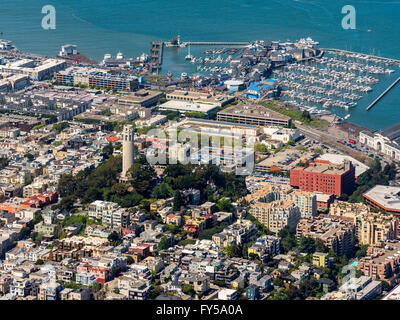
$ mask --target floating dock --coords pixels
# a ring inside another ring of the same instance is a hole
[[[400,80],[400,77],[399,77],[377,98],[366,108],[367,111],[371,109],[374,105],[382,99]]]

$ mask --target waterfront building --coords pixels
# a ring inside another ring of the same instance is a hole
[[[124,75],[116,75],[109,73],[107,69],[86,67],[79,67],[73,66],[61,71],[55,73],[55,80],[58,84],[73,85],[82,85],[90,87],[108,88],[110,89],[134,91],[138,86],[138,78],[134,76]]]
[[[235,97],[228,95],[217,95],[215,96],[208,92],[185,91],[183,90],[176,90],[166,94],[166,100],[181,101],[191,103],[204,103],[215,104],[219,107],[222,107],[226,105],[235,101]]]
[[[272,98],[276,95],[277,87],[277,81],[273,79],[266,79],[266,80],[258,82],[251,82],[248,89],[243,95],[247,98],[254,99],[258,100],[259,99],[266,97]]]
[[[373,132],[365,130],[360,132],[359,135],[360,144],[364,146],[372,149],[382,154],[391,159],[399,161],[400,159],[400,146],[397,141],[400,136],[400,124],[397,124],[381,132]]]
[[[49,59],[42,61],[36,61],[29,59],[18,59],[11,63],[3,65],[0,64],[0,73],[20,75],[24,75],[28,76],[33,80],[43,80],[45,77],[65,68],[67,63],[63,60],[57,59]]]

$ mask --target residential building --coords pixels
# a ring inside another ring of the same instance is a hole
[[[389,241],[379,246],[370,246],[367,252],[367,256],[362,258],[358,261],[357,269],[361,271],[361,273],[374,279],[382,280],[386,280],[388,281],[392,278],[396,276],[400,273],[400,242]]]
[[[214,243],[220,247],[225,247],[229,245],[238,245],[240,246],[249,241],[253,237],[257,234],[257,229],[251,221],[238,219],[234,224],[230,225],[224,229],[221,233],[214,234],[212,237],[213,244]]]
[[[313,255],[312,260],[312,264],[317,267],[322,268],[327,268],[329,265],[329,258],[327,253],[315,252]]]
[[[355,227],[352,222],[340,220],[335,218],[318,216],[312,218],[300,220],[297,226],[296,236],[299,238],[304,237],[310,237],[316,239],[320,239],[326,247],[335,251],[338,255],[351,254],[354,249],[354,245],[356,240]]]
[[[130,300],[146,300],[150,298],[151,292],[151,282],[144,280],[138,280],[129,276],[122,276],[118,278],[118,288],[121,294],[125,296]]]
[[[218,293],[218,300],[237,300],[238,296],[238,294],[236,290],[230,289],[221,289]]]
[[[301,214],[299,209],[294,202],[287,200],[278,200],[266,203],[259,202],[255,205],[251,205],[250,209],[250,213],[259,221],[271,231],[276,234],[283,228],[287,226],[291,229],[295,230],[298,223],[301,218]]]
[[[271,236],[272,235],[267,235],[262,237],[258,238],[254,244],[248,248],[248,255],[253,254],[258,255],[260,259],[260,261],[263,261],[269,256],[280,254],[280,250],[281,240],[279,237]]]
[[[361,244],[374,245],[390,240],[396,240],[398,237],[398,232],[399,224],[398,217],[383,214],[371,211],[369,206],[361,203],[352,203],[340,201],[335,201],[331,206],[329,213],[330,216],[348,221],[352,221],[356,228],[356,236]]]
[[[284,200],[291,201],[299,208],[302,218],[305,218],[317,215],[317,200],[316,195],[310,192],[296,190],[285,185],[275,185],[269,184],[264,187],[246,196],[245,200],[249,202],[252,208],[256,208],[261,203],[267,203],[278,200]]]

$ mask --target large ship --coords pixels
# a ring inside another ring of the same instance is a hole
[[[11,41],[2,39],[0,39],[0,50],[10,50],[15,49],[15,48]]]

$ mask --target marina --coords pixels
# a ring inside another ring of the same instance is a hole
[[[354,114],[361,114],[357,107],[361,106],[363,110],[370,110],[385,94],[378,98],[376,102],[371,102],[374,91],[382,91],[386,93],[390,90],[385,90],[400,74],[400,60],[381,57],[344,50],[328,48],[321,48],[319,53],[312,56],[302,56],[288,61],[284,49],[282,52],[274,49],[276,43],[285,48],[290,42],[282,43],[276,42],[255,41],[250,43],[214,42],[202,42],[212,47],[204,50],[193,49],[197,42],[180,42],[179,35],[175,40],[175,45],[186,50],[183,64],[188,68],[181,74],[181,78],[205,79],[219,79],[222,85],[225,79],[243,80],[248,86],[247,77],[254,73],[249,71],[236,70],[236,64],[244,59],[259,59],[260,55],[265,55],[265,48],[269,47],[271,51],[267,59],[272,62],[272,79],[276,79],[280,90],[280,100],[289,107],[308,112],[315,116],[332,115],[341,122],[352,118]],[[313,44],[312,39],[304,39],[308,45]],[[229,48],[228,44],[237,45]],[[193,72],[187,72],[190,67]]]
[[[332,113],[339,114],[336,109],[350,110],[354,108],[369,95],[380,81],[385,80],[394,73],[398,72],[398,62],[393,59],[388,59],[338,50],[326,49],[326,55],[319,59],[314,58],[313,60],[306,63],[293,63],[273,71],[273,74],[279,81],[280,86],[282,90],[281,94],[282,100],[289,104],[302,110],[306,110],[313,114],[327,113],[322,111],[328,109]],[[384,94],[371,104],[372,106],[400,80],[398,78],[395,82]],[[352,114],[348,114],[342,119],[347,120]]]

